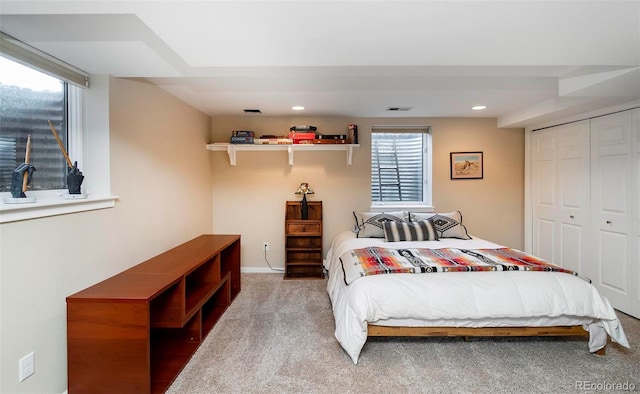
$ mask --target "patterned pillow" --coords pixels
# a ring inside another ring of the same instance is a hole
[[[431,220],[425,220],[414,222],[386,222],[383,224],[385,239],[388,242],[411,241],[438,241],[438,236],[435,227]]]
[[[468,234],[466,227],[462,223],[462,214],[458,211],[454,211],[449,213],[410,213],[409,215],[410,221],[414,222],[429,219],[432,221],[436,229],[439,238],[455,238],[468,240],[472,238]]]
[[[405,222],[405,211],[399,211],[397,212],[353,212],[356,221],[355,230],[358,238],[384,238],[383,224],[386,222]]]

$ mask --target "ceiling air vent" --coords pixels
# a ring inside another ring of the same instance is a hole
[[[389,107],[385,110],[388,111],[394,112],[403,111],[409,111],[413,108],[411,107]]]
[[[244,109],[244,112],[247,113],[261,113],[261,110],[257,109]]]

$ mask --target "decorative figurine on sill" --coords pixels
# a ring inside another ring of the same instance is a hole
[[[35,167],[28,163],[21,163],[12,173],[11,194],[13,198],[27,198],[25,192],[28,185],[31,181],[33,172],[36,171]]]
[[[72,163],[62,143],[56,130],[51,121],[48,121],[51,130],[67,163],[69,170],[67,174],[67,184],[70,195],[81,195],[81,185],[84,179],[82,172],[78,169],[77,162]]]
[[[81,194],[81,185],[83,181],[84,177],[82,173],[77,166],[77,161],[75,161],[73,167],[69,171],[67,175],[67,183],[69,194]]]
[[[29,164],[31,147],[31,135],[28,135],[27,139],[25,157],[25,161],[21,164],[13,171],[12,176],[11,193],[13,198],[25,198],[27,197],[25,193],[30,182],[31,182],[33,173],[36,169],[33,165]]]

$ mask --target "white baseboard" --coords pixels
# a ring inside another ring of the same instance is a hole
[[[273,270],[268,267],[241,267],[241,273],[283,273],[284,271],[284,267],[275,267],[274,266],[275,270]]]

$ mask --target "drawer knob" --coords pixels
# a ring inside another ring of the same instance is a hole
[[[609,220],[606,221],[607,224],[611,224],[612,222]]]

